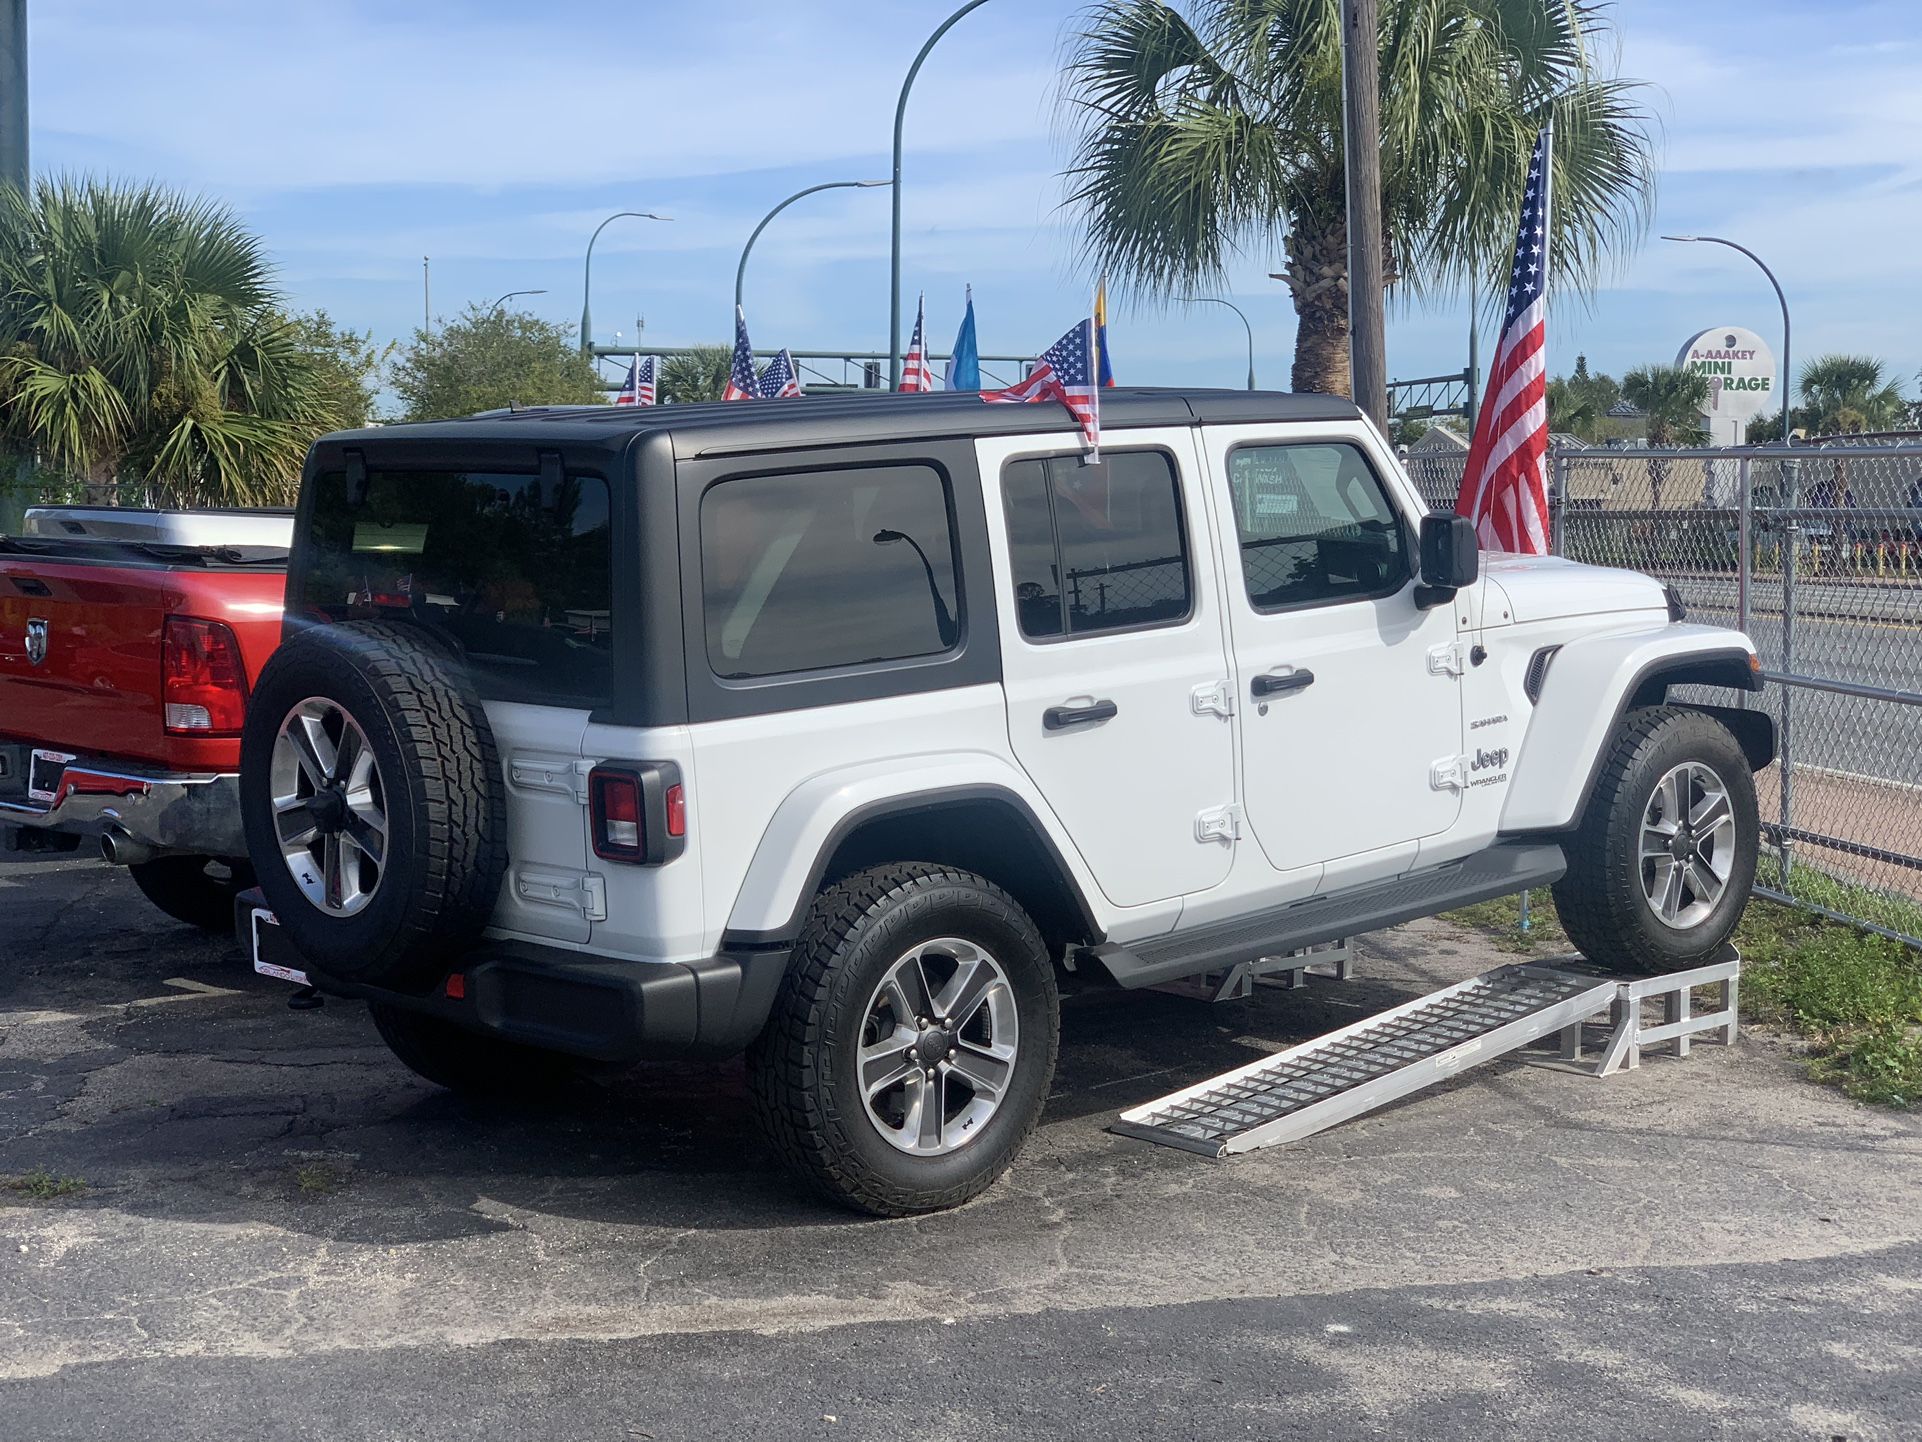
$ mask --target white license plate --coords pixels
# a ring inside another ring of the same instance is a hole
[[[67,765],[77,759],[75,755],[44,749],[33,749],[29,758],[27,794],[30,800],[51,804],[55,799],[61,778]]]
[[[311,985],[308,976],[303,970],[269,960],[267,953],[279,939],[279,924],[273,912],[263,908],[256,908],[251,912],[253,967],[257,973],[303,986]]]

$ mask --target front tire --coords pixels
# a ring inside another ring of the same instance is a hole
[[[1687,969],[1710,961],[1741,919],[1753,886],[1758,852],[1759,822],[1753,775],[1740,745],[1723,724],[1702,713],[1675,706],[1631,711],[1616,729],[1579,827],[1567,846],[1568,872],[1552,889],[1563,927],[1587,960],[1610,970],[1650,973]]]
[[[1040,1118],[1058,1051],[1059,1004],[1051,962],[1035,925],[1007,893],[977,875],[926,863],[901,863],[865,870],[821,894],[808,915],[767,1027],[748,1055],[757,1112],[775,1148],[797,1174],[830,1199],[875,1216],[901,1216],[957,1206],[984,1191],[1008,1166]]]

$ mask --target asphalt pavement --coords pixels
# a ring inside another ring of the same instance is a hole
[[[1061,1067],[1042,1127],[1009,1178],[960,1212],[889,1223],[851,1217],[799,1196],[753,1133],[738,1067],[649,1069],[516,1105],[478,1106],[434,1089],[391,1061],[358,1006],[290,1013],[284,988],[246,972],[235,949],[159,918],[124,878],[94,863],[0,865],[0,1173],[84,1179],[76,1195],[0,1194],[0,1439],[359,1439],[1004,1438],[1903,1438],[1922,1417],[1922,1119],[1860,1107],[1803,1079],[1788,1047],[1761,1037],[1602,1081],[1546,1066],[1504,1061],[1302,1144],[1219,1163],[1109,1134],[1115,1111],[1507,959],[1476,935],[1433,921],[1366,938],[1358,978],[1216,1007],[1163,995],[1083,995],[1066,1006]]]

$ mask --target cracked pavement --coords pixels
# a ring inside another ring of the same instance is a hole
[[[1755,1037],[1601,1082],[1550,1067],[1500,1061],[1308,1142],[1219,1163],[1106,1133],[1115,1111],[1508,959],[1481,938],[1433,921],[1365,939],[1357,979],[1215,1007],[1164,995],[1086,995],[1066,1004],[1061,1067],[1043,1124],[1009,1178],[960,1212],[890,1223],[849,1217],[797,1194],[753,1132],[739,1066],[645,1068],[516,1105],[477,1106],[437,1090],[391,1061],[358,1005],[290,1013],[284,986],[248,973],[233,944],[201,937],[149,909],[126,878],[91,862],[33,860],[0,865],[0,1173],[83,1177],[77,1197],[0,1200],[0,1442],[84,1438],[879,1437],[947,1430],[998,1437],[1489,1437],[1569,1430],[1588,1438],[1898,1438],[1922,1428],[1922,1121],[1858,1106],[1802,1080],[1787,1047]]]

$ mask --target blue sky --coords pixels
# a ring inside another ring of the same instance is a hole
[[[109,0],[42,0],[31,7],[34,166],[153,177],[226,200],[265,236],[292,300],[385,339],[404,336],[422,320],[422,255],[432,256],[432,309],[441,316],[515,288],[546,288],[526,305],[557,322],[579,319],[583,245],[599,218],[621,208],[660,211],[674,223],[616,221],[595,249],[595,338],[671,345],[727,338],[734,267],[751,226],[778,199],[817,180],[885,177],[894,98],[904,66],[951,0],[733,0],[728,5],[482,0],[175,0],[164,6]],[[1765,280],[1734,252],[1655,241],[1661,231],[1716,232],[1751,244],[1774,264],[1795,310],[1797,356],[1852,349],[1888,359],[1911,394],[1921,361],[1922,49],[1912,0],[1811,5],[1788,0],[1621,0],[1622,72],[1650,81],[1661,130],[1660,210],[1650,240],[1586,302],[1562,297],[1551,312],[1551,369],[1566,370],[1579,350],[1600,370],[1668,359],[1696,329],[1740,323],[1775,341],[1781,322]],[[997,0],[968,17],[941,43],[910,103],[904,197],[907,290],[926,288],[936,343],[952,337],[964,283],[975,284],[983,352],[1033,354],[1082,313],[1088,291],[1058,173],[1065,157],[1053,92],[1062,40],[1082,0]],[[747,280],[748,317],[759,346],[886,349],[888,192],[832,191],[788,209],[759,241]],[[1117,312],[1112,338],[1122,381],[1240,385],[1246,369],[1245,335],[1226,310]],[[1262,383],[1286,384],[1294,315],[1278,282],[1276,254],[1247,254],[1226,291],[1253,318]],[[1465,354],[1466,305],[1458,300],[1390,317],[1390,374],[1405,377],[1460,369]]]

